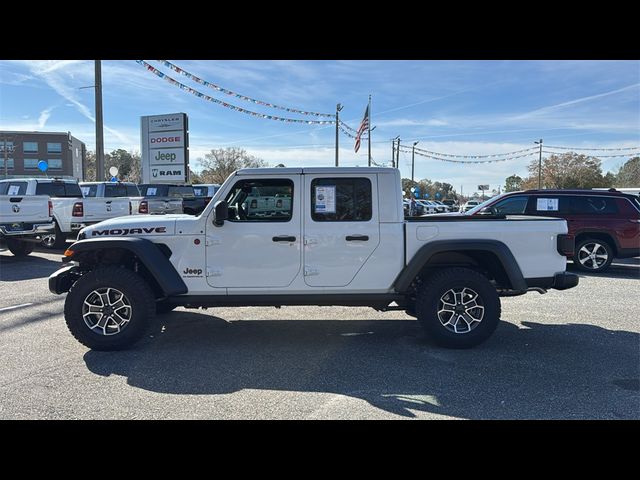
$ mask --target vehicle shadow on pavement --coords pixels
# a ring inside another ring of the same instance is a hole
[[[16,257],[12,255],[8,255],[0,254],[0,281],[16,281],[47,277],[64,265],[59,261],[54,261],[44,258],[31,255],[24,257]]]
[[[577,268],[571,263],[567,263],[567,271],[577,274],[580,276],[613,278],[628,279],[640,279],[640,265],[636,265],[629,262],[624,264],[615,262],[604,272],[599,273],[593,272],[588,272]]]
[[[640,335],[632,332],[607,330],[596,326],[572,324],[554,325],[526,322],[519,327],[503,321],[493,337],[480,346],[470,350],[448,350],[436,347],[421,336],[421,331],[414,320],[355,321],[351,320],[259,320],[230,322],[201,313],[177,312],[163,317],[144,340],[129,351],[117,352],[88,351],[84,357],[88,370],[100,376],[120,375],[126,377],[129,385],[154,392],[193,395],[217,395],[252,389],[331,393],[364,400],[375,407],[408,418],[424,412],[459,418],[479,419],[638,418],[640,395]],[[307,418],[352,418],[347,403],[333,401],[307,414]]]

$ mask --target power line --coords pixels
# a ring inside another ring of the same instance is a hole
[[[606,148],[597,148],[575,147],[553,146],[546,146],[546,148],[550,148],[566,150],[571,150],[594,151],[609,151],[640,150],[640,147],[628,147]]]

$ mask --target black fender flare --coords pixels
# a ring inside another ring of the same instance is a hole
[[[495,240],[484,240],[465,239],[461,240],[445,240],[430,242],[419,249],[408,264],[394,281],[394,288],[396,292],[407,293],[411,284],[422,269],[435,254],[446,252],[486,251],[494,254],[499,260],[507,275],[513,290],[527,290],[527,285],[523,275],[510,249],[502,242]]]
[[[162,290],[165,296],[178,295],[188,293],[188,288],[176,270],[167,257],[156,244],[149,240],[142,238],[133,237],[129,238],[96,238],[80,240],[72,244],[68,249],[74,253],[69,260],[76,261],[81,261],[84,254],[97,250],[122,249],[132,252],[148,270]]]

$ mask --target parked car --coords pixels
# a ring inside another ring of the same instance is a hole
[[[182,201],[182,212],[167,211],[162,213],[184,213],[192,215],[199,215],[204,209],[206,205],[204,198],[196,196],[192,185],[170,184],[142,184],[140,189],[143,196],[167,199],[175,199],[180,198]],[[162,212],[143,212],[138,213],[160,213]]]
[[[415,211],[415,215],[413,216],[420,216],[425,214],[425,208],[423,204],[422,204],[418,201],[416,201]],[[410,200],[403,200],[403,204],[404,216],[409,217],[411,212],[410,211]]]
[[[423,199],[417,199],[416,202],[424,207],[424,214],[433,214],[438,213],[436,208],[427,201]]]
[[[466,212],[479,205],[482,202],[475,200],[468,200],[464,205],[460,207],[460,212]]]
[[[445,199],[441,201],[444,205],[448,206],[451,212],[459,210],[459,206],[457,201],[454,199]]]
[[[44,195],[34,196],[19,195],[19,187],[8,188],[9,184],[0,184],[0,246],[6,246],[14,256],[26,256],[32,252],[36,244],[40,242],[42,235],[49,233],[53,230],[53,206],[49,197]]]
[[[0,180],[0,185],[6,184],[8,190],[16,188],[25,195],[48,195],[51,199],[53,206],[54,228],[53,232],[43,235],[41,244],[46,248],[52,248],[59,249],[64,247],[68,237],[75,237],[78,231],[83,227],[109,219],[130,214],[130,204],[128,198],[85,198],[76,179],[45,178],[39,177],[37,178],[21,178]]]
[[[194,192],[196,197],[203,197],[205,206],[209,203],[217,191],[220,187],[220,184],[194,184],[193,186]]]
[[[562,218],[567,220],[570,235],[574,236],[576,245],[573,261],[578,269],[601,272],[607,270],[614,258],[624,258],[640,256],[640,198],[611,189],[607,191],[583,190],[532,190],[508,193],[495,197],[466,213],[470,215],[484,215],[488,214],[507,215],[530,215]]]
[[[404,219],[398,195],[401,190],[400,170],[389,168],[244,168],[233,173],[201,216],[143,216],[115,219],[81,230],[78,241],[65,252],[65,266],[48,277],[50,292],[66,295],[64,310],[66,325],[77,340],[94,350],[124,350],[145,335],[155,315],[169,312],[179,306],[193,308],[300,305],[367,306],[380,310],[403,310],[416,319],[430,337],[442,347],[470,348],[488,339],[500,323],[500,296],[522,295],[529,291],[564,290],[577,286],[579,276],[565,272],[566,258],[561,254],[573,248],[565,219],[504,218],[434,215]],[[517,341],[505,334],[502,339],[511,340],[515,352]],[[376,339],[382,349],[384,340]]]
[[[442,202],[443,201],[435,200],[430,201],[435,205],[437,210],[438,210],[438,213],[447,213],[450,211],[449,207]]]

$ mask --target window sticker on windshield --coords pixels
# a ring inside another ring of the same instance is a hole
[[[147,190],[146,195],[151,196],[155,196],[157,193],[157,188],[155,187],[149,187]]]
[[[336,186],[334,185],[332,186],[315,186],[315,213],[336,213]]]
[[[10,185],[8,191],[7,195],[17,195],[19,194],[20,186],[18,185]]]
[[[86,197],[88,196],[90,191],[90,187],[88,186],[82,186],[81,188],[82,194],[85,198]]]
[[[559,198],[537,198],[537,211],[559,211]]]

